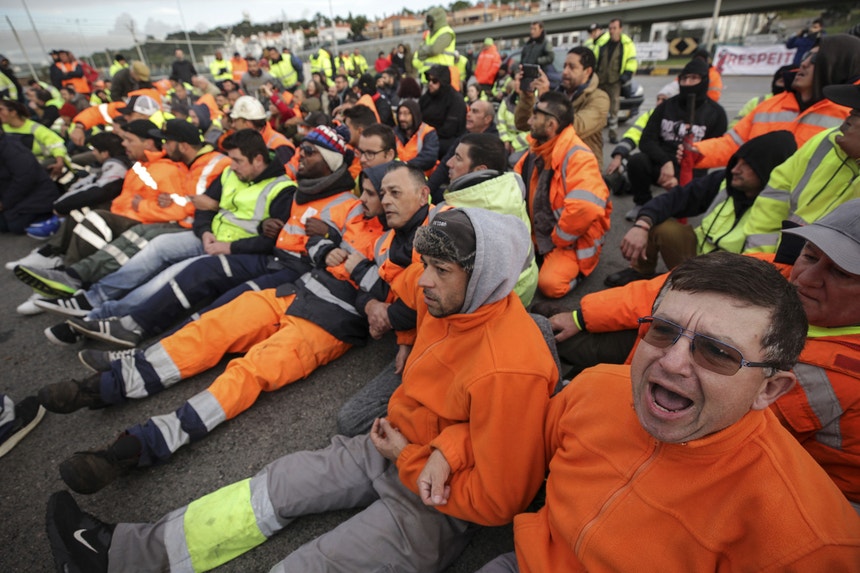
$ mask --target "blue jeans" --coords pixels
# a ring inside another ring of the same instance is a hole
[[[154,237],[142,250],[137,253],[124,265],[116,271],[104,277],[92,285],[85,295],[88,301],[96,309],[108,301],[120,299],[141,285],[145,285],[152,277],[176,263],[205,254],[201,240],[191,231],[165,234]],[[165,284],[170,277],[161,284]]]

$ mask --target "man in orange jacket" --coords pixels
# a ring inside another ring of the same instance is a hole
[[[370,433],[351,438],[336,436],[326,450],[292,453],[273,462],[253,478],[223,488],[173,512],[155,524],[105,524],[80,511],[68,492],[56,493],[49,502],[48,529],[56,562],[93,572],[131,568],[158,570],[183,561],[196,570],[210,570],[265,541],[299,515],[349,508],[363,509],[337,528],[302,546],[273,569],[284,571],[322,571],[336,564],[348,571],[395,570],[421,572],[442,570],[464,549],[474,524],[502,525],[530,502],[544,478],[542,423],[558,371],[538,329],[512,290],[530,249],[527,229],[519,219],[476,208],[441,212],[429,226],[417,230],[414,244],[425,267],[418,280],[404,281],[400,294],[417,308],[417,339],[404,369],[403,384],[390,399],[388,417],[376,421]]]
[[[489,96],[496,80],[496,76],[501,65],[501,57],[496,46],[492,38],[486,37],[483,43],[483,47],[478,56],[474,74],[476,80],[480,89]]]
[[[723,136],[699,142],[692,149],[699,154],[695,168],[723,167],[742,144],[757,136],[779,130],[787,130],[794,133],[798,149],[815,135],[826,129],[839,127],[850,112],[849,108],[834,103],[824,97],[823,90],[824,86],[856,82],[860,72],[860,39],[846,34],[822,37],[802,62],[789,90],[763,101]],[[683,150],[679,145],[679,161]]]
[[[780,423],[769,406],[788,393],[796,381],[792,369],[806,341],[807,324],[801,299],[813,293],[790,285],[771,264],[748,257],[721,251],[690,259],[673,270],[649,312],[638,320],[641,341],[629,366],[601,365],[582,374],[551,400],[545,430],[549,476],[546,483],[546,505],[537,512],[518,515],[514,521],[515,554],[486,566],[481,573],[567,571],[633,571],[645,564],[654,571],[850,571],[860,563],[860,518],[825,472]]]
[[[837,484],[860,512],[860,428],[856,421],[860,414],[860,306],[857,302],[860,295],[860,200],[853,200],[842,205],[815,223],[785,232],[809,240],[793,266],[777,263],[778,268],[798,289],[810,325],[805,346],[794,369],[799,382],[789,393],[777,400],[772,409],[786,428],[794,435]],[[581,307],[570,313],[560,313],[551,318],[562,360],[574,366],[565,376],[575,375],[583,369],[603,362],[619,364],[624,362],[636,340],[636,319],[647,313],[666,275],[647,281],[640,281],[621,287],[587,295],[581,299]],[[779,252],[775,260],[791,260],[791,255]],[[767,260],[774,260],[774,254],[753,256]]]
[[[567,96],[558,92],[547,92],[540,97],[528,122],[531,128],[530,149],[515,166],[515,171],[521,175],[528,189],[527,207],[532,224],[532,234],[538,256],[543,258],[539,276],[539,289],[547,297],[560,298],[574,288],[582,277],[589,275],[597,265],[605,236],[609,230],[611,208],[609,193],[594,154],[577,135],[572,125],[573,117],[572,105]]]

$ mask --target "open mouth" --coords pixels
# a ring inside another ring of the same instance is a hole
[[[657,384],[651,384],[651,395],[653,403],[660,409],[667,412],[676,413],[692,407],[693,401],[686,397],[676,393],[664,387]]]

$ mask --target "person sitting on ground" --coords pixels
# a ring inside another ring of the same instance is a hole
[[[529,121],[532,141],[530,151],[521,158],[514,170],[522,176],[527,189],[527,204],[536,252],[540,260],[539,289],[546,297],[559,298],[564,296],[578,285],[581,278],[590,275],[597,266],[605,237],[609,230],[612,205],[594,154],[578,137],[574,128],[572,104],[567,96],[558,92],[547,92],[541,96]]]
[[[723,136],[698,143],[692,148],[697,154],[695,168],[722,167],[742,143],[761,134],[783,129],[793,132],[799,149],[815,135],[825,130],[838,127],[847,116],[850,109],[832,102],[825,97],[823,90],[825,86],[854,83],[860,75],[860,38],[839,34],[820,38],[816,46],[811,49],[801,63],[788,91],[765,100]]]
[[[690,132],[694,143],[723,135],[727,127],[727,117],[724,109],[707,96],[708,84],[708,65],[700,59],[694,59],[687,63],[678,77],[680,93],[657,107],[645,126],[639,143],[640,153],[631,156],[628,161],[628,173],[635,206],[625,216],[628,220],[635,221],[638,210],[652,198],[651,185],[655,184],[668,190],[680,184],[680,159],[676,158],[677,150]],[[695,123],[690,124],[691,114]]]
[[[860,362],[860,298],[860,198],[842,205],[820,220],[803,227],[784,230],[785,234],[800,237],[806,241],[799,257],[791,264],[791,258],[796,253],[753,255],[766,260],[786,260],[775,264],[797,289],[810,325],[805,346],[793,371],[800,382],[788,395],[778,400],[773,408],[783,424],[824,468],[860,513],[860,441],[855,421],[860,413],[860,369],[852,366]],[[567,379],[598,363],[621,364],[629,355],[637,337],[637,318],[648,311],[666,275],[586,295],[576,310],[553,315],[550,319],[556,334],[561,361],[570,365],[564,373]],[[739,271],[731,270],[727,272],[733,281],[742,279]]]
[[[461,94],[451,87],[451,72],[447,66],[434,65],[426,72],[427,90],[420,98],[419,102],[424,122],[436,129],[440,141],[439,158],[443,158],[456,139],[465,131],[466,113],[466,106]]]
[[[336,509],[363,508],[341,526],[298,548],[274,568],[278,570],[321,571],[335,562],[352,571],[371,571],[383,568],[419,572],[444,570],[463,550],[475,525],[503,525],[532,500],[544,478],[545,465],[542,428],[549,397],[556,383],[557,368],[538,328],[511,290],[529,253],[528,231],[519,219],[475,208],[442,212],[431,225],[416,231],[415,246],[426,269],[402,284],[402,292],[417,308],[417,336],[406,366],[402,385],[391,398],[388,417],[376,421],[370,434],[352,438],[336,436],[327,450],[292,453],[273,462],[257,475],[196,500],[154,524],[106,524],[81,511],[68,492],[55,493],[48,502],[47,529],[57,567],[75,567],[92,573],[129,568],[163,569],[182,560],[198,570],[209,570],[264,542],[298,516]]]
[[[492,562],[479,573],[527,573],[549,571],[634,571],[646,564],[657,571],[727,571],[739,568],[752,571],[850,571],[860,562],[860,519],[828,475],[782,426],[771,406],[790,393],[797,380],[792,370],[806,342],[807,324],[799,292],[766,262],[719,251],[691,259],[673,269],[651,308],[638,318],[640,340],[630,365],[600,365],[581,374],[551,400],[545,428],[548,469],[545,505],[535,513],[519,514],[514,521],[514,552]]]
[[[621,244],[621,253],[632,265],[624,270],[608,275],[603,284],[610,287],[621,286],[632,281],[653,278],[660,255],[669,271],[688,258],[716,250],[741,253],[747,239],[744,229],[753,202],[766,185],[772,171],[790,157],[796,150],[793,135],[786,131],[777,131],[753,139],[741,146],[729,163],[726,169],[716,170],[685,185],[676,187],[652,199],[642,207],[633,226],[625,235]],[[695,227],[679,222],[679,218],[694,217],[703,215],[701,223]]]
[[[435,129],[424,122],[418,102],[411,100],[404,100],[397,111],[397,126],[393,129],[397,139],[397,158],[419,169],[429,175],[438,163],[439,139]]]
[[[41,167],[30,149],[15,137],[11,136],[0,130],[0,234],[5,233],[24,234],[29,226],[52,216],[52,206],[59,194],[57,186],[50,178],[46,170]]]

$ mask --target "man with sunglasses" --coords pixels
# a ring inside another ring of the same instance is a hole
[[[783,424],[826,471],[860,512],[860,428],[857,421],[860,416],[860,325],[860,277],[860,200],[852,200],[838,207],[828,215],[809,225],[783,231],[807,241],[794,265],[776,264],[798,291],[810,325],[805,346],[793,371],[800,382],[789,393],[776,401],[772,408]],[[572,365],[565,373],[565,377],[574,376],[585,368],[602,362],[618,364],[624,362],[636,340],[637,317],[650,313],[649,308],[666,275],[647,281],[637,281],[625,286],[587,295],[582,298],[580,309],[551,316],[562,362]],[[756,256],[772,261],[774,254]],[[739,269],[731,272],[733,277],[741,274]]]
[[[542,259],[538,288],[546,297],[561,298],[579,283],[580,278],[591,274],[598,262],[604,238],[609,229],[611,208],[609,194],[594,154],[578,136],[573,125],[573,106],[567,96],[558,92],[548,92],[541,95],[529,121],[532,139],[530,149],[515,166],[515,171],[521,175],[527,188],[527,206],[532,225],[532,234],[538,256]]]
[[[482,569],[482,573],[558,571],[634,571],[643,566],[656,571],[717,571],[739,569],[753,571],[852,571],[860,560],[860,519],[824,471],[784,428],[769,407],[796,384],[792,369],[806,341],[807,326],[799,293],[769,263],[732,253],[711,253],[683,262],[669,275],[651,309],[639,321],[641,339],[630,365],[601,365],[582,374],[551,400],[545,428],[549,475],[546,484],[546,505],[537,512],[518,515],[514,521],[515,555],[509,554]]]

